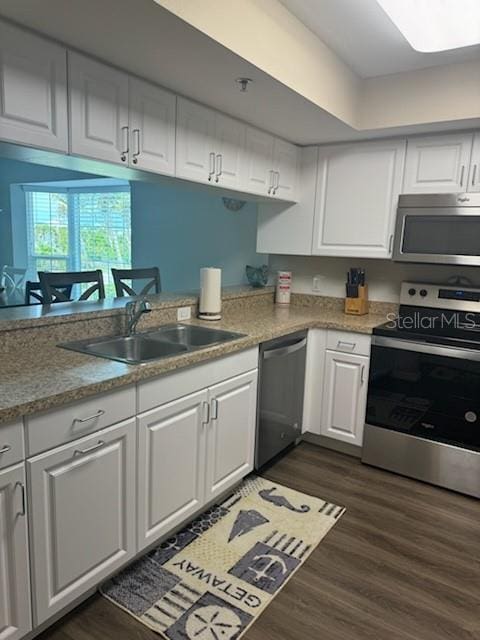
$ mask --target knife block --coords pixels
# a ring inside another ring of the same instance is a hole
[[[368,285],[358,286],[358,297],[353,298],[349,297],[345,297],[345,306],[344,310],[345,314],[354,315],[364,315],[368,314],[369,309],[368,298]]]

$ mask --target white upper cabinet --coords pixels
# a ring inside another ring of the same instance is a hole
[[[408,138],[403,190],[404,194],[417,193],[452,193],[466,191],[469,178],[469,169],[472,146],[472,133],[450,134]]]
[[[175,140],[176,96],[152,84],[133,78],[122,72],[84,56],[69,52],[70,120],[70,153],[121,164],[162,174],[175,175]]]
[[[299,152],[296,146],[278,138],[274,138],[273,159],[274,185],[272,191],[272,195],[281,199],[294,201],[296,199],[298,174]]]
[[[30,515],[33,523],[31,540],[35,623],[40,624],[104,579],[132,557],[136,549],[136,522],[135,511],[136,489],[136,444],[135,419],[128,420],[28,460],[30,499]]]
[[[474,133],[471,161],[467,191],[477,192],[480,191],[480,133]]]
[[[220,495],[249,473],[253,468],[255,437],[257,389],[257,371],[255,370],[231,379],[209,388],[210,408],[210,421],[208,425],[206,471],[206,502]]]
[[[296,146],[252,127],[247,127],[246,136],[244,172],[244,190],[254,193],[294,202],[297,197],[299,150]]]
[[[220,185],[237,189],[242,189],[242,165],[244,158],[246,127],[243,123],[218,113],[215,115],[215,138],[214,142],[215,152],[215,171],[214,182]]]
[[[394,221],[402,180],[405,152],[405,140],[371,142],[320,148],[319,155],[318,176],[312,254],[317,255],[386,258],[391,257]]]
[[[129,83],[130,107],[130,120],[129,125],[130,141],[130,165],[142,169],[167,175],[175,175],[175,132],[176,110],[176,96],[154,85],[131,77]]]
[[[69,77],[70,135],[70,152],[74,154],[116,163],[128,164],[129,140],[128,130],[129,122],[128,103],[129,81],[128,75],[84,56],[69,52]]]
[[[29,576],[28,547],[25,502],[25,479],[24,464],[0,471],[0,640],[18,640],[31,630],[30,580]]]
[[[56,44],[6,23],[0,21],[0,139],[23,144],[67,152],[68,142],[66,69],[66,49]]]
[[[138,542],[141,550],[195,513],[204,503],[204,484],[205,431],[208,418],[208,391],[204,390],[166,404],[143,414],[138,419],[138,461]]]
[[[215,174],[215,153],[214,146],[215,124],[215,113],[207,108],[180,97],[177,100],[177,130],[176,153],[176,175],[181,178],[207,183],[213,183]]]
[[[251,127],[247,127],[246,134],[246,144],[244,172],[245,170],[244,185],[246,190],[255,193],[261,193],[265,195],[270,195],[273,183],[273,171],[272,166],[274,139],[271,135],[257,129]]]

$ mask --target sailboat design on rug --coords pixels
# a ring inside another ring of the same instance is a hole
[[[237,537],[247,534],[255,528],[269,522],[268,518],[264,516],[256,510],[241,510],[238,515],[231,530],[228,541],[229,543]]]

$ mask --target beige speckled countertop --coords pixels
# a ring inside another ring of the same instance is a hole
[[[49,409],[105,391],[257,345],[261,342],[302,329],[313,328],[330,328],[370,334],[374,327],[386,321],[385,314],[371,314],[359,317],[345,315],[341,310],[293,305],[289,308],[279,308],[272,304],[260,309],[243,309],[236,315],[230,314],[222,321],[213,323],[215,327],[246,334],[243,338],[193,352],[163,359],[140,365],[128,365],[105,359],[81,354],[57,347],[52,343],[40,344],[34,349],[30,343],[13,350],[0,353],[0,422],[5,422],[15,418]],[[192,322],[209,326],[213,324],[193,320]]]

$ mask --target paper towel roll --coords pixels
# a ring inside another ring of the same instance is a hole
[[[200,291],[199,318],[209,320],[221,320],[221,269],[209,267],[200,269]]]

